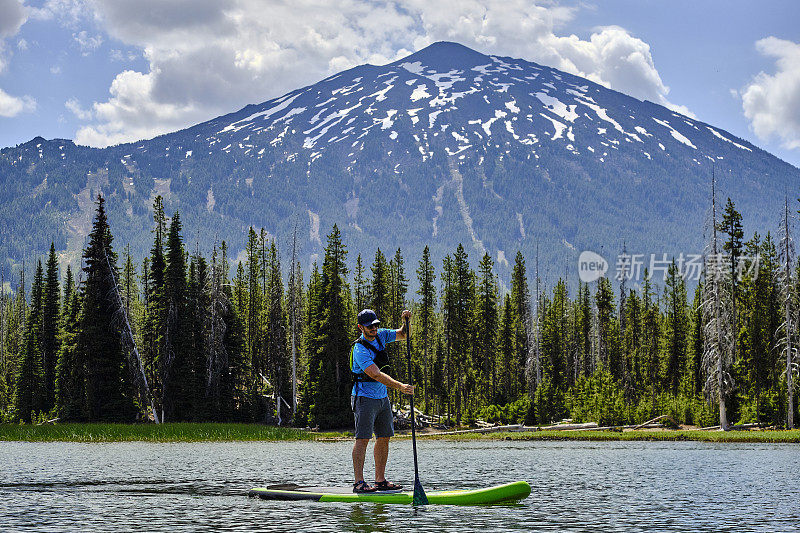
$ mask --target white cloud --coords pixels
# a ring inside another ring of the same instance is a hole
[[[76,117],[80,120],[85,121],[91,120],[94,116],[90,110],[86,110],[81,107],[79,101],[75,98],[71,98],[65,102],[65,107]]]
[[[27,19],[28,13],[21,0],[0,0],[0,38],[7,38],[15,35]]]
[[[4,117],[8,118],[13,117],[25,112],[33,112],[36,108],[36,104],[35,100],[28,96],[18,97],[11,96],[0,88],[0,117]]]
[[[525,58],[581,75],[620,91],[680,110],[667,100],[668,88],[657,73],[648,45],[619,27],[598,28],[588,40],[557,34],[560,28],[574,18],[576,8],[562,7],[548,0],[416,0],[376,3],[365,0],[343,0],[333,3],[322,0],[298,0],[288,3],[265,0],[153,0],[88,0],[97,23],[115,40],[141,49],[151,68],[145,73],[121,72],[112,83],[109,100],[94,104],[96,122],[79,130],[79,141],[96,145],[130,141],[184,127],[252,103],[261,102],[344,69],[365,63],[384,64],[441,39],[456,41],[480,51]],[[49,0],[47,4],[78,5],[82,0]]]
[[[17,47],[20,51],[24,51],[28,49],[28,43],[26,39],[22,38],[20,39],[19,39],[17,43]]]
[[[42,7],[38,8],[32,7],[29,8],[31,18],[39,20],[55,20],[65,27],[69,28],[76,29],[88,18],[92,18],[92,11],[85,0],[47,0]]]
[[[73,34],[73,38],[78,44],[83,55],[85,56],[94,51],[102,45],[103,39],[101,35],[90,36],[86,30],[81,31]]]
[[[749,120],[751,128],[758,137],[764,140],[774,137],[780,138],[785,149],[800,149],[800,44],[790,41],[769,37],[756,42],[756,47],[763,55],[776,58],[776,71],[773,75],[761,71],[741,92],[742,104],[745,116]]]
[[[0,0],[0,74],[4,71],[6,67],[10,53],[6,47],[5,39],[15,36],[20,28],[25,22],[28,16],[27,10],[20,0]]]
[[[124,71],[115,78],[110,89],[111,98],[105,102],[93,104],[91,115],[98,120],[99,124],[82,127],[77,132],[75,141],[79,144],[94,146],[102,146],[121,143],[144,138],[149,138],[184,126],[188,118],[190,122],[200,116],[191,104],[183,105],[157,102],[152,93],[154,77],[150,74],[143,74],[131,71]],[[83,111],[75,101],[68,101],[66,105],[72,111],[85,115],[90,112]],[[152,119],[158,117],[157,122]]]

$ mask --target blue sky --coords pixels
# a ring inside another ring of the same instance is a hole
[[[297,0],[291,3],[255,0],[0,0],[0,147],[17,145],[36,136],[70,138],[81,144],[100,146],[145,138],[172,131],[257,103],[360,63],[386,63],[439,40],[452,40],[486,53],[519,57],[582,75],[617,90],[685,112],[743,138],[800,167],[800,2],[781,0],[759,3],[726,0],[678,1],[625,0],[581,1],[479,0],[411,0],[391,2]]]

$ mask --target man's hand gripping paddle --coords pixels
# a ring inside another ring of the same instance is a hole
[[[410,396],[411,417],[412,439],[413,454],[415,475],[413,498],[413,505],[424,505],[428,504],[427,497],[419,480],[415,430],[414,394]],[[411,333],[410,329],[409,318],[405,317],[407,348],[408,374],[409,384],[413,386],[412,357],[411,356]]]

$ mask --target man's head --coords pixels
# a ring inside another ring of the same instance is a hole
[[[370,309],[364,309],[357,315],[357,328],[363,333],[365,337],[371,340],[376,336],[378,324],[380,323],[375,312]]]

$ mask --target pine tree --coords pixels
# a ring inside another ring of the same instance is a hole
[[[429,412],[432,387],[430,371],[431,367],[431,362],[429,358],[429,346],[432,334],[433,319],[436,305],[435,278],[434,268],[431,262],[429,247],[425,246],[417,273],[419,288],[417,293],[421,298],[417,321],[420,325],[421,331],[419,335],[423,354],[423,373],[424,407],[425,412]],[[419,350],[419,341],[416,346]]]
[[[168,358],[166,346],[168,337],[167,333],[168,309],[165,281],[166,260],[164,254],[164,241],[166,237],[166,219],[161,197],[157,196],[154,201],[154,240],[149,259],[145,258],[142,269],[143,292],[145,296],[144,322],[141,338],[142,355],[146,375],[157,407],[161,412],[160,420],[164,421],[164,380]]]
[[[664,330],[663,388],[675,396],[678,392],[680,383],[686,364],[686,354],[688,342],[689,324],[687,309],[685,283],[678,271],[674,258],[667,271],[665,298],[666,302]]]
[[[322,276],[315,261],[311,271],[307,292],[307,303],[305,311],[305,331],[303,336],[304,352],[306,354],[305,369],[303,382],[300,391],[300,399],[295,421],[297,425],[304,425],[311,422],[311,409],[315,399],[316,378],[315,373],[319,365],[316,349],[317,339],[319,335],[323,302],[322,283]]]
[[[32,287],[30,312],[27,318],[23,348],[16,378],[14,404],[18,419],[26,423],[30,423],[34,414],[46,411],[46,393],[41,353],[41,324],[43,308],[44,290],[43,271],[41,261],[38,262]]]
[[[45,397],[43,411],[50,411],[55,405],[55,374],[59,348],[58,337],[58,326],[60,311],[60,301],[61,297],[58,268],[58,262],[55,252],[54,243],[51,242],[51,246],[46,268],[46,274],[44,282],[41,335],[40,341],[44,383],[44,391]]]
[[[367,282],[364,276],[365,271],[360,253],[357,257],[354,283],[355,297],[355,306],[358,311],[365,309],[370,295],[370,290]]]
[[[614,295],[610,280],[605,277],[598,279],[598,285],[595,299],[597,310],[598,340],[598,354],[601,365],[617,380],[620,376],[620,365],[617,355],[615,333],[615,326],[616,318],[614,314],[615,305],[613,301]]]
[[[192,401],[191,382],[191,365],[189,361],[187,302],[187,271],[181,232],[180,214],[176,211],[171,221],[166,246],[166,267],[164,273],[164,292],[166,312],[165,350],[162,361],[163,405],[165,421],[179,421],[191,419]]]
[[[520,371],[515,356],[515,315],[511,299],[507,294],[503,300],[498,339],[499,371],[499,382],[500,386],[495,401],[499,404],[505,404],[515,400],[514,392],[519,380],[518,378]]]
[[[691,392],[692,396],[696,396],[701,395],[703,388],[702,362],[704,341],[703,334],[702,297],[702,285],[698,283],[695,292],[691,313],[691,333],[689,345],[689,366],[691,374]]]
[[[533,320],[527,278],[526,268],[524,256],[518,251],[516,255],[511,277],[511,301],[513,309],[513,328],[515,333],[514,362],[517,368],[515,374],[516,378],[509,392],[512,399],[518,398],[525,390],[525,371],[529,356],[532,352]],[[538,366],[539,362],[537,360],[534,365]]]
[[[351,415],[349,400],[351,390],[350,371],[348,367],[348,356],[350,345],[349,333],[353,327],[348,322],[347,312],[352,308],[345,279],[348,270],[345,265],[346,249],[342,243],[338,228],[335,224],[332,231],[328,236],[322,270],[319,333],[311,344],[308,379],[314,383],[313,392],[313,403],[310,407],[311,422],[321,428],[342,427],[351,423]]]
[[[276,407],[280,415],[278,419],[282,420],[287,417],[283,408],[288,404],[287,400],[291,394],[291,387],[289,375],[289,359],[286,329],[287,319],[284,307],[283,281],[281,275],[280,261],[276,244],[272,239],[269,251],[267,266],[268,271],[266,297],[266,329],[265,342],[270,381],[274,390]],[[290,413],[289,418],[294,414]]]
[[[493,261],[487,252],[483,257],[479,265],[479,273],[476,303],[476,325],[475,329],[476,337],[476,371],[478,375],[478,381],[481,385],[481,399],[487,404],[497,403],[498,374],[496,365],[497,345],[497,333],[499,325],[497,302],[497,285],[493,271]]]
[[[82,287],[82,307],[79,322],[76,351],[77,364],[85,369],[86,413],[90,421],[109,421],[120,422],[133,420],[136,413],[134,402],[135,393],[127,375],[125,358],[121,341],[121,333],[114,322],[114,317],[120,310],[115,296],[116,256],[112,248],[113,239],[108,224],[102,196],[98,196],[97,211],[87,247],[84,251],[84,272],[86,279]]]
[[[402,311],[406,308],[406,296],[408,288],[408,281],[405,275],[404,261],[399,247],[390,263],[390,314],[387,318],[387,322],[393,324],[399,323]]]
[[[77,356],[77,340],[81,305],[78,292],[75,288],[71,269],[69,265],[67,269],[61,320],[59,331],[59,341],[60,345],[56,370],[56,404],[60,419],[65,420],[77,420],[85,418],[85,368],[79,363]]]
[[[379,319],[386,323],[389,321],[390,307],[390,276],[389,267],[382,252],[378,248],[371,270],[373,277],[371,285],[371,289],[369,305],[376,313]]]
[[[261,318],[262,306],[261,266],[258,237],[254,229],[250,227],[246,251],[247,257],[246,267],[247,287],[246,296],[247,300],[246,323],[246,344],[253,374],[252,378],[254,383],[261,383],[262,376],[266,373],[266,363],[263,359]]]
[[[449,322],[451,352],[450,361],[456,384],[455,398],[456,424],[461,425],[462,405],[466,407],[465,399],[468,398],[468,392],[474,379],[471,357],[472,350],[473,312],[475,293],[475,280],[474,272],[470,269],[467,255],[462,244],[459,244],[452,260],[452,276],[450,288],[453,295],[446,299],[452,307],[449,314]]]
[[[188,410],[185,414],[184,419],[196,421],[207,419],[210,412],[206,400],[205,387],[208,378],[207,361],[207,348],[206,343],[209,336],[206,330],[209,320],[207,314],[211,305],[209,291],[209,276],[207,262],[197,251],[192,257],[189,268],[189,276],[187,288],[187,306],[185,320],[186,328],[185,353],[185,369],[182,378],[187,397],[187,406]]]

